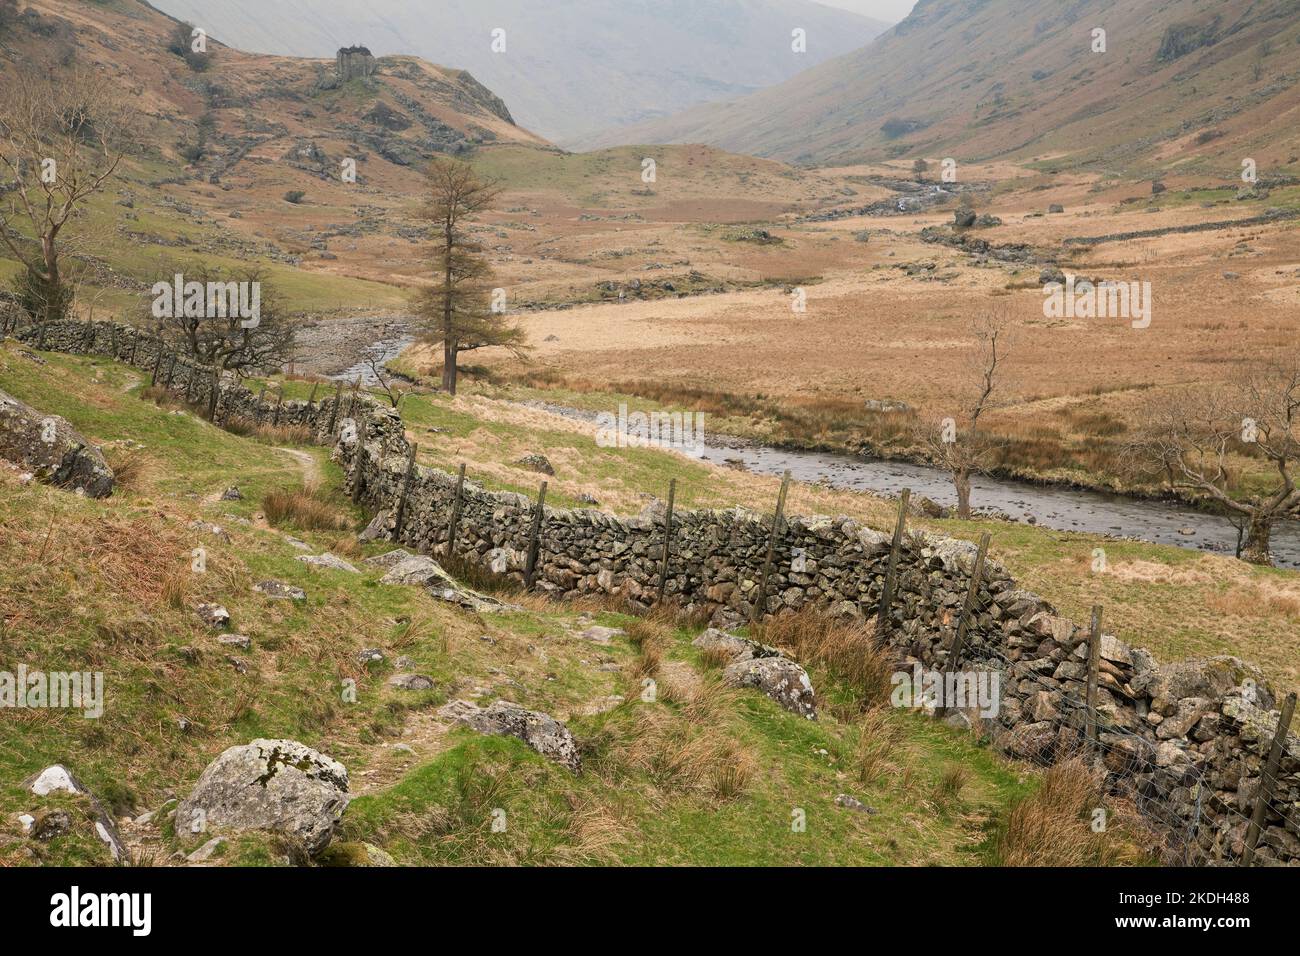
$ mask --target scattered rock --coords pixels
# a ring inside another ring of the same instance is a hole
[[[515,464],[536,472],[550,476],[555,474],[553,467],[547,458],[541,454],[531,453],[518,460]]]
[[[212,603],[201,603],[194,609],[206,626],[214,630],[219,630],[227,626],[230,620],[230,614],[224,606]]]
[[[348,801],[348,774],[342,764],[296,741],[283,739],[257,739],[246,745],[228,748],[206,768],[192,792],[177,808],[176,822],[178,834],[199,833],[215,830],[230,832],[265,830],[285,834],[301,840],[310,854],[317,854],[328,845]]]
[[[707,651],[718,649],[728,655],[728,659],[732,662],[782,656],[780,651],[752,640],[727,633],[717,628],[709,628],[696,638],[692,643],[694,647]]]
[[[415,691],[432,690],[435,686],[433,679],[423,675],[413,674],[400,674],[392,676],[387,684],[404,690]]]
[[[381,663],[385,660],[385,656],[381,650],[377,648],[368,648],[357,653],[357,660],[363,666]]]
[[[236,648],[240,650],[247,651],[251,649],[251,640],[248,636],[237,634],[230,634],[228,635],[222,635],[217,638],[219,644]]]
[[[468,701],[456,700],[439,709],[439,715],[485,734],[513,736],[523,741],[538,753],[561,764],[577,774],[581,768],[581,759],[575,739],[564,725],[547,714],[528,710],[511,702],[499,700],[484,709]]]
[[[874,814],[879,813],[877,809],[869,806],[856,798],[846,794],[838,794],[834,800],[835,804],[846,809],[869,814]]]
[[[603,645],[608,645],[613,637],[627,636],[624,629],[596,625],[588,628],[578,635],[582,638]]]
[[[242,500],[243,496],[240,490],[237,486],[232,486],[223,492],[220,500],[230,501],[231,500]]]
[[[223,837],[214,837],[186,857],[187,862],[192,863],[200,863],[209,861],[219,848],[225,845],[226,841]]]
[[[412,556],[412,553],[404,548],[398,548],[391,551],[364,559],[365,564],[373,567],[390,568],[399,563],[407,558]]]
[[[731,686],[757,688],[787,710],[809,719],[816,719],[815,694],[805,669],[795,662],[783,657],[766,657],[748,660],[738,660],[727,666],[723,674],[724,682]]]
[[[352,564],[328,552],[327,552],[319,555],[299,555],[296,560],[310,565],[327,568],[354,574],[361,573]]]
[[[306,599],[306,594],[303,589],[279,581],[269,580],[253,585],[252,589],[272,600],[285,600],[302,601]]]

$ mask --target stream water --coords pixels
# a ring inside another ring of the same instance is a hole
[[[1002,514],[1046,528],[1113,536],[1229,555],[1236,553],[1238,529],[1224,516],[1203,513],[1176,503],[981,476],[972,479],[972,504],[977,511]],[[922,465],[856,457],[848,454],[780,449],[716,436],[706,437],[700,449],[680,450],[686,455],[710,462],[744,468],[758,474],[779,475],[788,469],[795,480],[894,497],[909,487],[914,497],[926,497],[945,507],[954,507],[957,499],[950,479],[944,471]],[[398,319],[370,329],[384,336],[363,341],[332,341],[317,354],[329,357],[330,377],[376,384],[368,360],[372,356],[381,363],[399,355],[412,340],[407,322]],[[1283,521],[1274,526],[1271,542],[1275,560],[1279,567],[1300,568],[1300,521]],[[596,414],[546,402],[525,402],[530,406],[578,420],[595,421]],[[339,327],[321,324],[332,333]]]
[[[1104,493],[979,476],[972,479],[972,506],[978,511],[1003,513],[1017,520],[1053,529],[1125,537],[1167,545],[1234,555],[1238,538],[1237,529],[1226,517],[1203,513],[1179,504]],[[956,506],[956,496],[949,476],[941,470],[917,464],[867,459],[844,454],[783,449],[706,437],[701,450],[680,449],[683,454],[713,463],[737,466],[758,474],[779,475],[788,469],[795,480],[895,497],[905,488],[948,508]],[[1275,525],[1271,544],[1279,567],[1300,568],[1300,522],[1290,521]],[[547,403],[526,403],[571,418],[594,421],[595,414]]]

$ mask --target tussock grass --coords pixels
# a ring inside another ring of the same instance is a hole
[[[331,531],[347,529],[351,524],[351,519],[333,503],[328,495],[315,486],[307,486],[297,489],[276,489],[264,496],[261,503],[263,512],[269,524],[278,528],[290,527],[307,531]]]
[[[834,618],[814,608],[804,608],[797,612],[778,616],[763,622],[758,629],[758,638],[765,643],[788,650],[805,665],[818,665],[848,686],[862,709],[887,703],[892,690],[890,678],[897,666],[889,650],[877,646],[874,623]]]
[[[895,769],[894,759],[905,742],[905,729],[895,713],[888,708],[877,706],[863,712],[853,725],[851,757],[851,768],[858,782],[866,786],[873,786],[885,775]]]
[[[1103,803],[1100,792],[1101,773],[1076,756],[1050,767],[1042,775],[1040,786],[1033,794],[1020,800],[1012,807],[996,845],[996,861],[1003,866],[1068,867],[1108,865],[1132,865],[1146,861],[1147,853],[1143,848],[1159,843],[1133,807],[1117,802]],[[1103,832],[1094,832],[1092,825],[1093,811],[1104,806],[1107,813],[1107,826]]]

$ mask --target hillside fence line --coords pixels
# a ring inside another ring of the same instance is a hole
[[[338,384],[324,389],[318,402],[267,397],[184,357],[145,331],[117,323],[68,321],[16,329],[18,340],[41,349],[110,358],[147,372],[151,381],[200,408],[209,408],[215,388],[215,420],[303,426],[331,452],[346,473],[345,490],[375,516],[368,533],[438,558],[450,549],[457,559],[561,598],[612,594],[641,609],[655,604],[659,593],[685,609],[707,613],[720,627],[809,605],[857,619],[876,615],[893,564],[886,638],[905,670],[996,674],[1002,693],[997,716],[982,717],[969,709],[948,720],[970,726],[1005,754],[1044,765],[1082,754],[1104,771],[1104,790],[1135,805],[1156,832],[1166,863],[1300,865],[1300,737],[1278,733],[1280,702],[1256,666],[1229,656],[1160,664],[1150,652],[1068,619],[1043,598],[1019,587],[1007,571],[968,542],[923,532],[884,534],[847,517],[768,517],[743,509],[672,511],[657,502],[635,517],[553,508],[517,494],[486,490],[471,480],[419,464],[398,413],[386,404]]]

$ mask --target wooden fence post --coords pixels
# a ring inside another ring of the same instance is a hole
[[[158,380],[158,376],[162,362],[164,353],[160,342],[151,377],[151,388],[157,386]]]
[[[454,556],[454,548],[462,506],[466,467],[462,461],[459,466],[454,500],[448,527],[446,550],[445,555],[449,558]]]
[[[411,443],[409,450],[407,465],[396,511],[394,540],[399,542],[402,529],[407,501],[413,479],[418,448],[418,443]]]
[[[673,523],[675,500],[675,494],[677,481],[674,477],[670,482],[669,492],[666,513],[662,561],[656,603],[662,603],[665,597],[673,532]]]
[[[989,533],[984,533],[981,538],[969,581],[968,590],[958,624],[958,628],[944,670],[945,675],[944,686],[945,690],[952,683],[945,678],[957,669],[966,641],[971,616],[974,611],[980,585],[982,580],[985,561],[991,537]],[[941,716],[947,714],[951,704],[945,700],[943,704],[936,712]]]
[[[1246,867],[1252,867],[1258,843],[1265,820],[1267,808],[1272,799],[1286,738],[1293,718],[1297,700],[1296,692],[1292,692],[1287,696],[1282,707],[1279,721],[1265,765],[1261,770],[1260,782],[1255,796],[1253,811],[1246,834],[1244,851],[1240,865]]]
[[[540,533],[542,525],[545,499],[548,482],[542,481],[539,490],[537,501],[535,506],[528,550],[526,560],[524,575],[525,588],[531,588],[535,574],[540,547]]]
[[[362,420],[357,426],[358,443],[354,458],[352,500],[355,504],[360,501],[363,478],[363,470],[365,449],[366,427],[366,421]]]
[[[1092,609],[1089,637],[1088,670],[1086,690],[1085,742],[1090,752],[1096,752],[1098,741],[1097,712],[1096,708],[1099,673],[1102,609],[1101,605],[1094,605]]]
[[[313,386],[308,401],[308,407],[312,408],[314,405],[319,386],[319,382],[313,382]]]
[[[791,476],[787,469],[783,476],[767,550],[764,562],[758,583],[756,598],[752,606],[751,621],[757,622],[765,610],[767,581],[774,559],[776,544],[783,518],[784,508]]]
[[[209,415],[209,421],[214,424],[218,423],[217,417],[220,382],[220,369],[215,363],[212,367],[212,372],[208,405]]]
[[[340,379],[336,384],[336,389],[329,423],[328,434],[333,435],[337,421],[341,402],[342,381]]]
[[[907,512],[910,496],[910,488],[903,488],[900,498],[898,514],[894,531],[878,613],[877,636],[877,643],[881,644],[885,643],[895,593],[897,568],[900,557],[905,528]]]
[[[169,390],[173,387],[175,368],[177,361],[177,353],[174,351],[170,354],[167,374],[164,387]]]
[[[277,399],[273,414],[272,423],[273,427],[278,426],[284,399],[284,394],[283,383],[277,389]]]

